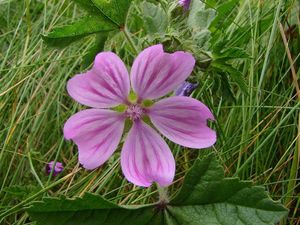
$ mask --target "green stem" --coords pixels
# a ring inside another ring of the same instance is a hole
[[[159,195],[159,202],[162,203],[169,203],[169,199],[168,195],[167,188],[162,187],[158,184],[157,183],[157,187]]]
[[[139,51],[135,44],[134,43],[134,42],[131,37],[131,35],[127,28],[125,27],[124,26],[123,32],[126,38],[132,49],[135,53],[136,55],[140,52]]]

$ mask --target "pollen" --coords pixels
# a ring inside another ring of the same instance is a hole
[[[145,112],[145,111],[141,106],[137,105],[131,105],[127,108],[126,113],[127,117],[128,117],[132,120],[134,120],[132,121],[138,120],[142,117]]]

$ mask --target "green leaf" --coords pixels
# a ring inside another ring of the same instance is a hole
[[[228,225],[236,224],[245,225],[268,225],[276,223],[287,214],[287,209],[283,207],[280,203],[272,201],[268,196],[262,187],[252,186],[250,182],[243,182],[236,178],[224,178],[224,171],[214,156],[210,156],[202,160],[197,160],[194,165],[185,177],[184,183],[178,195],[167,205],[163,204],[138,206],[119,206],[105,200],[99,196],[90,194],[86,194],[83,198],[71,199],[67,199],[63,198],[59,199],[51,198],[46,199],[42,202],[36,202],[27,210],[32,219],[37,221],[37,225],[119,225],[123,224],[138,225]]]
[[[244,49],[236,47],[232,47],[224,50],[221,50],[221,52],[214,54],[214,58],[217,59],[221,59],[225,61],[227,60],[234,59],[248,59],[250,58],[248,54]]]
[[[83,66],[84,68],[88,68],[94,60],[96,55],[103,50],[105,43],[107,39],[108,35],[107,33],[100,33],[96,35],[96,39],[94,44],[89,50],[87,56],[86,54],[83,60]]]
[[[200,0],[193,0],[190,7],[190,11],[187,23],[190,28],[194,30],[198,30],[207,29],[210,25],[211,23],[214,19],[216,14],[214,9],[208,8],[209,9],[205,9],[205,4]]]
[[[32,219],[36,221],[41,225],[99,225],[103,224],[111,225],[124,224],[124,223],[132,225],[142,225],[146,224],[152,220],[154,216],[160,217],[153,210],[149,210],[151,206],[139,207],[122,207],[107,201],[99,196],[91,194],[85,194],[83,198],[69,199],[64,199],[46,198],[43,202],[34,204],[28,211]]]
[[[99,10],[91,0],[71,0],[74,2],[79,6],[89,13],[94,15],[98,15],[101,14],[101,10],[100,12]]]
[[[252,187],[250,182],[241,181],[237,178],[224,178],[224,173],[222,168],[217,161],[215,157],[211,155],[206,160],[198,161],[187,175],[185,179],[184,184],[180,192],[170,204],[173,206],[167,207],[171,215],[176,218],[177,224],[190,224],[194,225],[218,224],[222,225],[241,224],[253,225],[274,224],[287,214],[287,210],[280,204],[270,200],[263,187],[256,186]]]
[[[64,47],[73,42],[86,36],[97,33],[102,33],[120,29],[124,27],[127,15],[131,2],[130,0],[124,0],[120,1],[116,0],[72,0],[77,4],[89,13],[89,16],[84,17],[73,23],[62,27],[55,28],[47,35],[42,37],[46,43],[52,46],[60,47]]]
[[[142,14],[142,15],[146,29],[149,35],[161,34],[164,35],[168,26],[168,18],[165,12],[162,8],[157,5],[147,2],[142,2],[141,6]]]
[[[101,17],[97,16],[86,16],[77,21],[70,25],[67,25],[62,27],[54,28],[47,36],[43,36],[43,38],[46,42],[48,44],[52,46],[61,47],[63,47],[81,38],[95,33],[112,31],[112,30],[116,29],[114,25],[106,21]]]
[[[32,195],[38,191],[40,190],[40,188],[36,186],[30,185],[13,185],[15,186],[11,186],[4,189],[4,193],[5,191],[12,199],[14,198],[18,198],[16,199],[22,200]]]
[[[131,4],[131,0],[87,0],[92,2],[98,9],[102,14],[102,15],[120,28],[124,26],[129,8]]]
[[[203,49],[208,50],[209,48],[209,41],[211,37],[211,33],[208,29],[204,29],[200,31],[195,34],[194,38],[196,43],[198,47]]]
[[[230,64],[226,64],[224,61],[216,60],[211,64],[213,68],[215,68],[219,73],[226,72],[228,73],[232,81],[236,83],[244,94],[248,94],[248,87],[246,83],[242,73],[236,69],[231,65]]]
[[[236,103],[236,99],[232,90],[232,88],[229,82],[228,77],[225,73],[220,73],[220,80],[221,84],[220,88],[222,95],[226,100],[231,101],[235,103]]]
[[[222,4],[217,7],[216,12],[217,10],[217,15],[214,20],[211,24],[211,27],[215,27],[215,29],[219,29],[218,28],[217,26],[219,22],[220,23],[224,26],[222,27],[228,27],[227,25],[231,23],[232,21],[233,20],[228,20],[226,19],[232,12],[239,2],[239,0],[228,0],[230,1],[226,1]]]

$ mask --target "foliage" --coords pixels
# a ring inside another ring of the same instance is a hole
[[[40,203],[35,203],[28,211],[32,218],[42,225],[88,224],[93,225],[110,224],[114,225],[127,223],[133,225],[145,225],[149,224],[158,225],[162,224],[169,225],[178,225],[185,224],[196,225],[219,224],[233,224],[262,225],[272,224],[278,222],[282,217],[286,215],[287,211],[283,206],[270,200],[262,187],[254,186],[252,187],[250,182],[246,182],[240,181],[236,178],[224,178],[224,172],[215,157],[212,155],[201,160],[197,160],[195,164],[187,174],[182,187],[180,191],[175,198],[168,203],[163,201],[153,205],[137,206],[118,206],[103,199],[102,197],[90,194],[85,194],[84,198],[79,198],[72,200],[62,198],[58,199],[49,198]]]

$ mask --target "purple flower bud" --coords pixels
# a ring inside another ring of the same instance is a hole
[[[50,175],[50,174],[53,169],[53,176],[56,176],[62,172],[64,168],[62,163],[60,162],[56,162],[56,164],[54,165],[55,162],[54,161],[50,161],[52,162],[47,163],[46,168],[46,174],[49,175]],[[53,168],[54,166],[54,170]]]
[[[178,4],[184,8],[186,10],[188,10],[190,6],[191,0],[179,0],[178,3]]]
[[[194,83],[184,82],[175,90],[175,95],[178,96],[190,96],[193,91],[198,87],[198,83]]]

